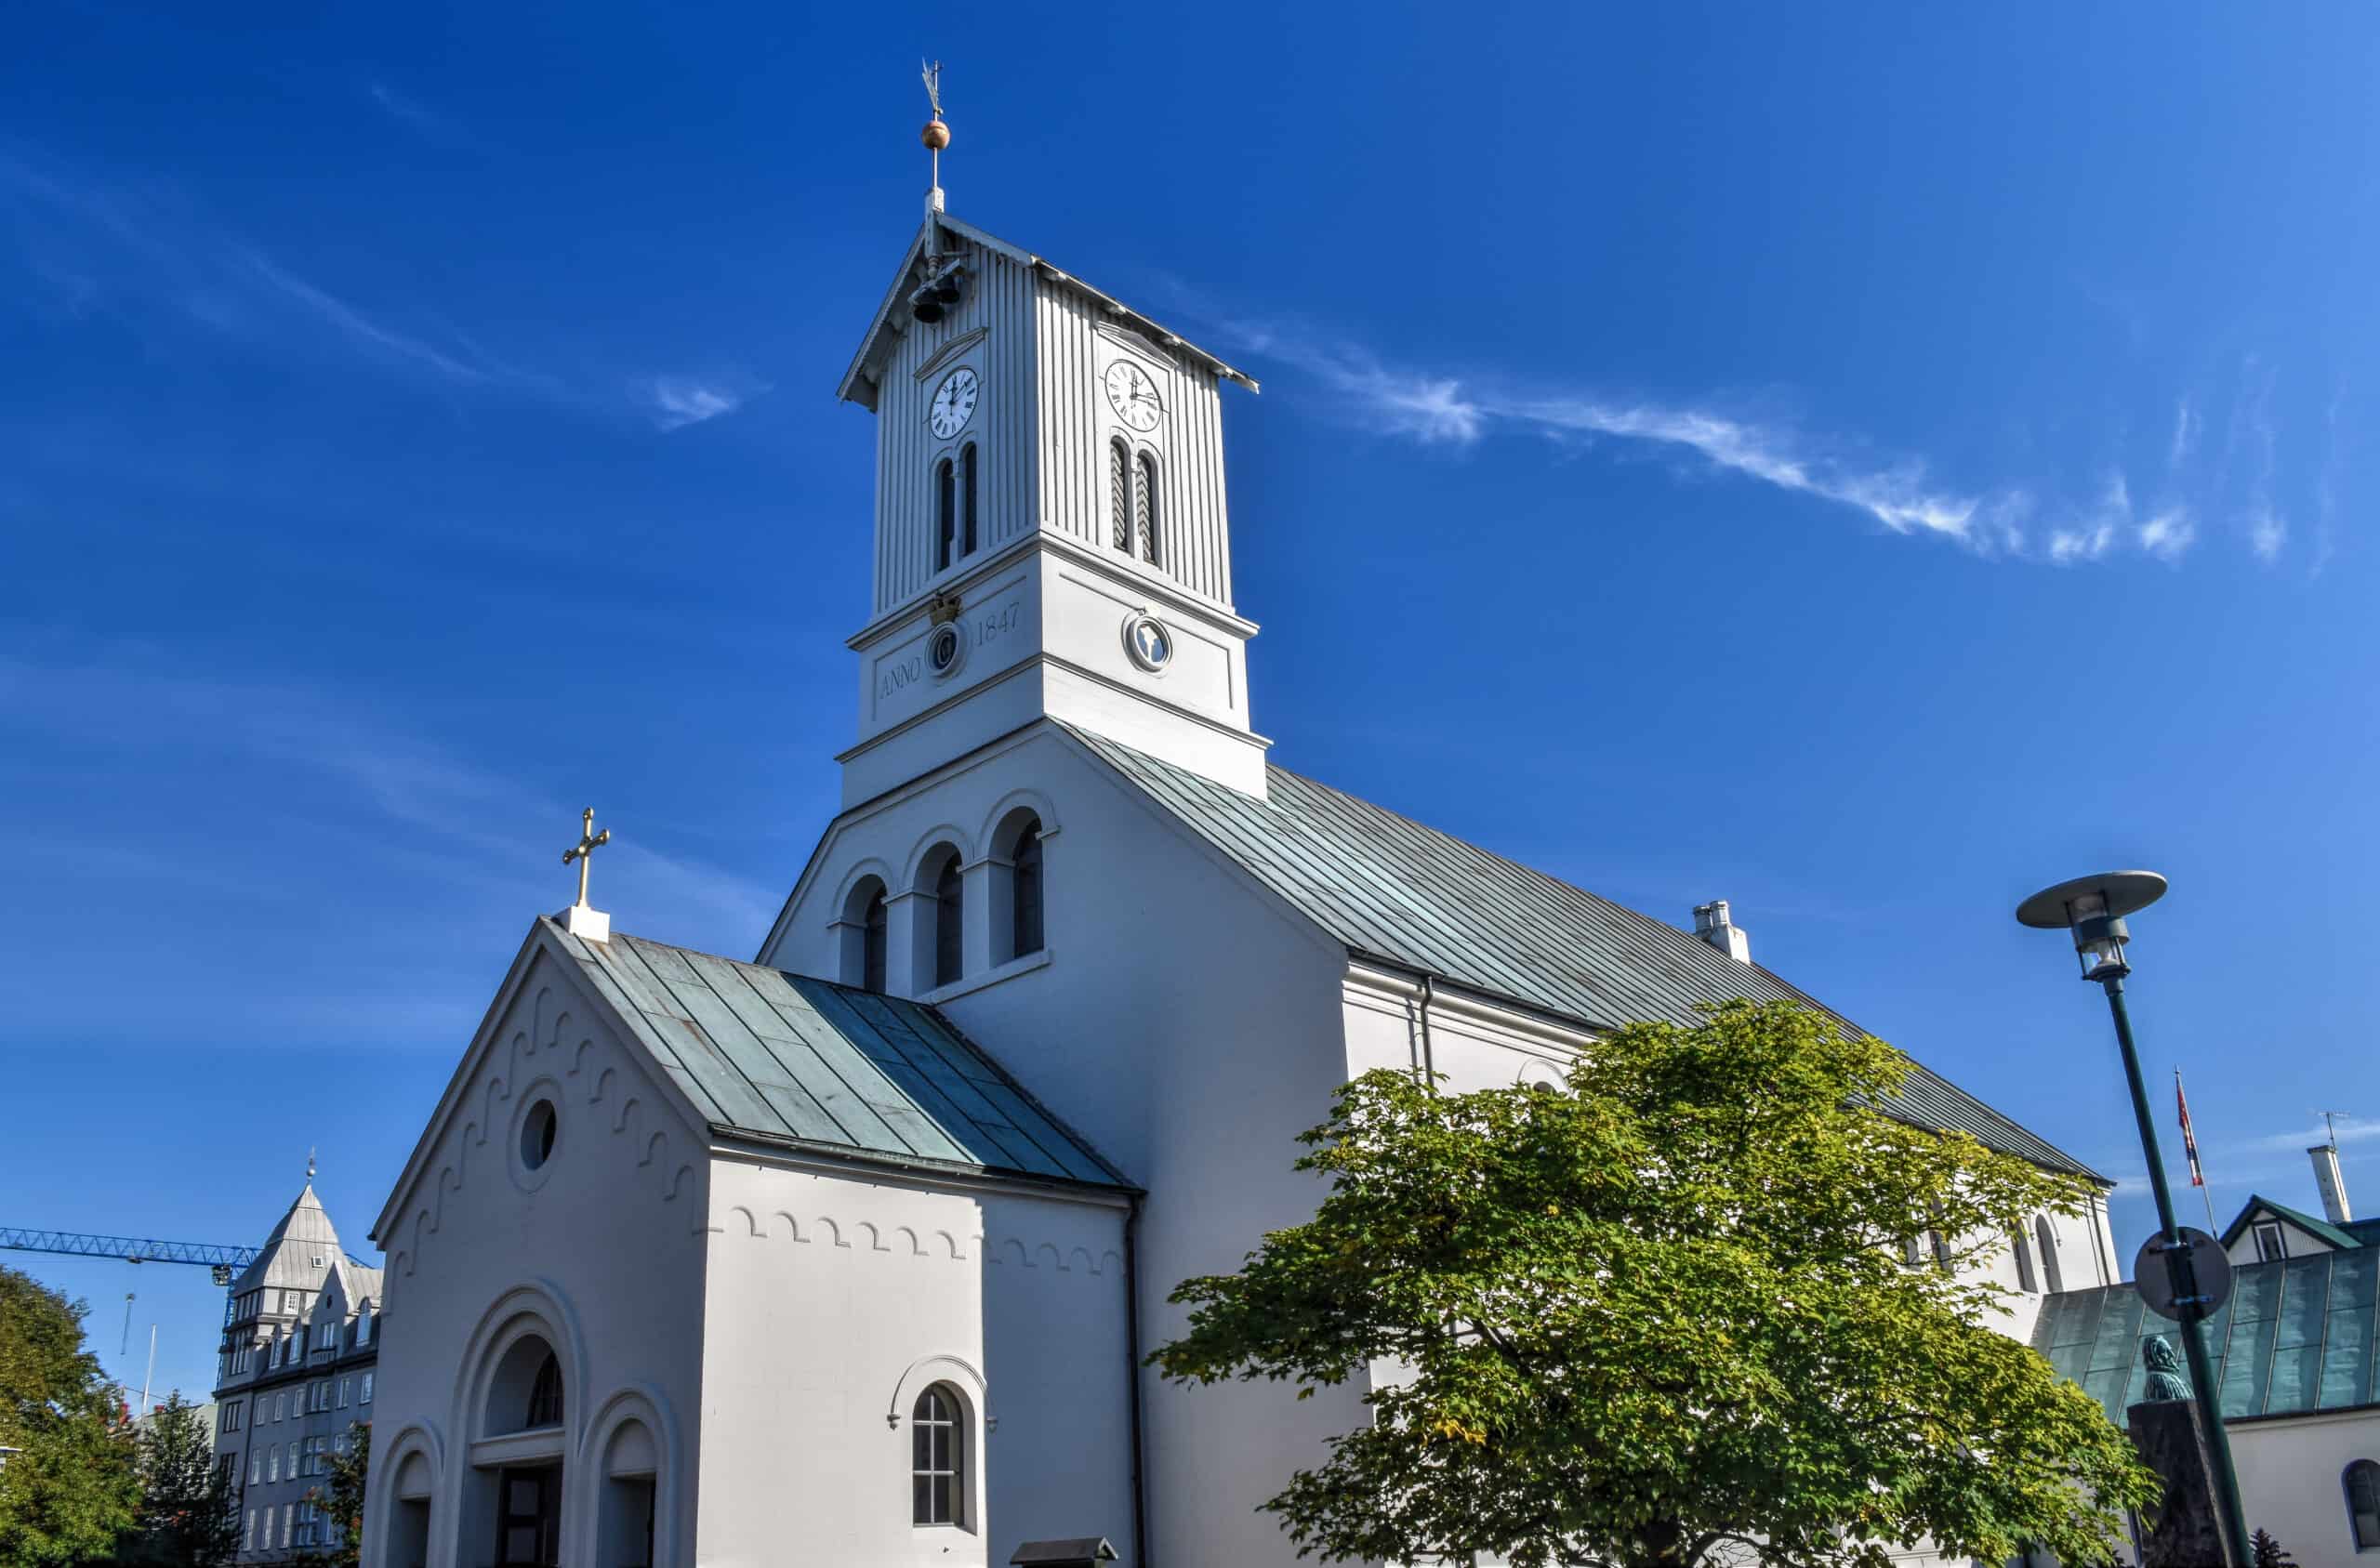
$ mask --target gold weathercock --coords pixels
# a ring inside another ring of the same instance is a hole
[[[564,851],[561,857],[565,866],[576,863],[579,869],[576,904],[582,908],[588,904],[588,870],[592,850],[608,843],[612,835],[608,827],[598,834],[594,829],[594,813],[591,806],[583,811],[582,837],[578,844]]]

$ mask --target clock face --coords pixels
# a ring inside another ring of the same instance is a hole
[[[1135,363],[1121,359],[1110,366],[1104,376],[1105,394],[1117,416],[1130,428],[1144,434],[1156,428],[1162,412],[1155,381]]]
[[[973,369],[961,366],[945,376],[934,393],[930,408],[929,422],[932,432],[938,439],[947,439],[957,434],[967,425],[977,403],[980,389],[978,377]]]

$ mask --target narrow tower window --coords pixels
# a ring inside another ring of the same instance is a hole
[[[962,504],[962,555],[972,555],[976,550],[978,543],[978,469],[977,445],[971,441],[963,447],[960,455]]]
[[[2347,1466],[2343,1475],[2353,1543],[2359,1552],[2380,1546],[2380,1465],[2367,1459],[2359,1459]]]
[[[1131,465],[1129,451],[1125,443],[1119,439],[1111,441],[1109,457],[1110,506],[1112,523],[1112,541],[1115,547],[1130,554],[1132,548]]]
[[[954,471],[952,462],[946,458],[937,465],[936,472],[938,529],[935,571],[945,570],[951,563],[957,520],[954,490]]]
[[[1013,951],[1016,957],[1038,952],[1043,948],[1043,881],[1041,839],[1037,824],[1025,826],[1019,835],[1012,855],[1012,883]]]
[[[887,905],[883,889],[879,885],[864,908],[862,941],[862,985],[865,990],[880,995],[886,991]]]
[[[1154,455],[1144,452],[1137,459],[1135,494],[1140,555],[1150,565],[1162,565],[1159,541],[1160,519],[1157,474]]]
[[[524,1428],[533,1429],[559,1425],[563,1417],[563,1386],[557,1357],[549,1352],[539,1366],[534,1380],[525,1413]]]
[[[936,908],[934,984],[943,985],[956,982],[961,976],[963,951],[963,880],[959,857],[955,852],[945,860],[936,880],[934,893]]]

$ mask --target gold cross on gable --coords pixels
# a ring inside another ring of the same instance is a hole
[[[608,844],[611,836],[608,827],[599,834],[594,831],[594,814],[591,807],[584,810],[582,837],[578,844],[563,852],[562,862],[566,866],[575,862],[579,867],[577,904],[582,907],[588,905],[588,865],[593,849]]]

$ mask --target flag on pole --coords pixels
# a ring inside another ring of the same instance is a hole
[[[2203,1188],[2205,1182],[2179,1070],[2175,1068],[2177,1103],[2180,1127],[2190,1172],[2191,1184]]]

